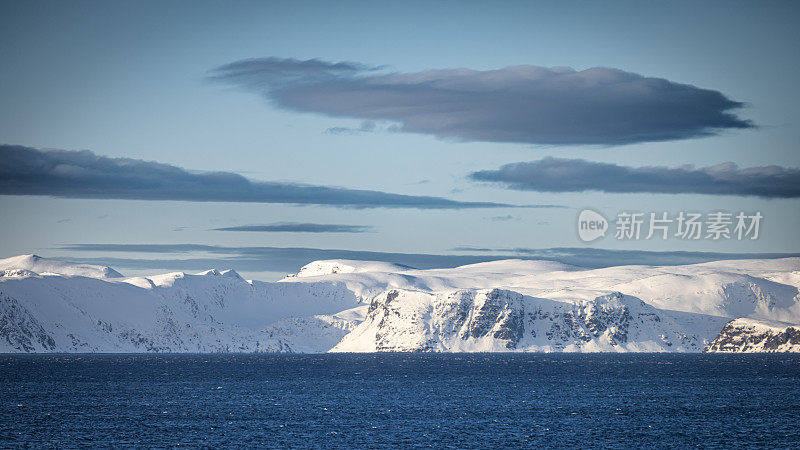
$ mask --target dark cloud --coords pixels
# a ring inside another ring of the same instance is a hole
[[[469,178],[477,181],[498,182],[512,189],[546,192],[568,192],[599,191],[613,193],[692,193],[699,194],[756,196],[770,198],[791,198],[800,197],[800,169],[771,166],[740,168],[731,161],[713,166],[698,168],[689,165],[672,168],[655,166],[645,167],[629,167],[606,163],[593,162],[580,159],[564,159],[548,157],[538,161],[507,164],[496,170],[485,170],[472,173]]]
[[[320,233],[363,233],[372,229],[372,226],[354,225],[326,224],[283,222],[263,225],[250,225],[227,227],[213,229],[212,231],[258,232],[297,232]]]
[[[106,199],[165,200],[208,202],[246,202],[328,206],[358,208],[380,208],[452,209],[510,207],[514,205],[486,202],[461,202],[438,197],[404,195],[375,191],[292,183],[252,181],[238,174],[227,172],[192,173],[180,167],[153,162],[124,158],[113,158],[97,155],[89,151],[40,150],[21,146],[0,145],[0,195],[44,195],[69,198]]]
[[[204,270],[212,267],[229,268],[244,271],[264,271],[292,273],[311,261],[326,259],[346,259],[390,262],[420,269],[456,267],[462,265],[513,258],[532,260],[549,260],[589,268],[597,268],[633,264],[656,265],[677,265],[736,259],[767,259],[800,256],[800,253],[727,253],[705,252],[664,252],[583,248],[517,249],[502,249],[463,247],[451,249],[458,254],[424,254],[304,248],[260,247],[231,247],[196,244],[74,244],[62,246],[58,249],[76,252],[144,254],[187,255],[183,260],[172,257],[150,258],[117,258],[113,257],[69,258],[80,262],[103,264],[120,269]],[[201,253],[204,257],[192,257],[192,253]],[[209,253],[218,257],[208,257]]]
[[[304,60],[270,57],[268,58],[255,58],[242,60],[224,65],[216,69],[211,75],[211,79],[225,79],[230,74],[236,74],[237,83],[253,88],[269,88],[275,86],[288,86],[298,83],[320,82],[358,75],[380,69],[380,67],[372,67],[353,62],[343,62],[333,63],[316,59]]]
[[[376,68],[350,63],[331,63],[318,60],[301,61],[292,59],[263,58],[239,61],[219,67],[211,72],[211,79],[259,93],[278,107],[296,111],[321,113],[329,116],[398,122],[393,131],[429,134],[442,138],[466,141],[508,142],[559,145],[582,144],[614,145],[641,142],[674,140],[711,135],[725,129],[753,128],[753,124],[731,112],[742,107],[742,103],[730,100],[720,92],[610,68],[593,68],[581,71],[561,67],[549,68],[526,65],[483,71],[464,69],[432,70],[414,73],[380,73]]]

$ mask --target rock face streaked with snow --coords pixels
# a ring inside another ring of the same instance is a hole
[[[391,290],[373,299],[363,323],[343,339],[333,350],[343,352],[410,351],[482,352],[509,351],[625,352],[700,351],[705,345],[704,336],[692,327],[634,297],[613,293],[586,300],[565,302],[527,296],[509,290],[489,289],[485,290],[461,290],[440,294]],[[721,327],[725,320],[711,317],[697,319]]]
[[[340,260],[311,262],[296,274],[274,283],[245,280],[235,272],[211,270],[193,275],[180,272],[147,277],[126,278],[109,267],[76,264],[25,255],[0,261],[0,352],[326,352],[421,351],[643,352],[758,351],[792,351],[800,317],[800,259],[728,261],[682,266],[625,266],[591,270],[548,261],[505,260],[446,269],[419,270],[389,263]]]
[[[800,326],[774,322],[769,322],[750,319],[736,319],[726,324],[720,333],[705,351],[711,353],[800,353]]]
[[[59,262],[69,275],[37,274],[31,271],[0,278],[0,352],[259,352],[290,351],[323,352],[335,345],[356,323],[350,318],[340,318],[337,314],[360,305],[352,293],[340,285],[266,283],[244,280],[236,272],[212,270],[195,275],[174,273],[144,278],[103,278],[71,275],[80,267]]]

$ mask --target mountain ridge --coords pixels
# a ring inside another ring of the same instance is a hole
[[[422,270],[382,262],[331,260],[311,262],[294,275],[275,282],[246,280],[233,270],[210,269],[196,274],[178,272],[142,277],[125,277],[109,267],[72,263],[27,255],[0,260],[0,352],[326,352],[413,351],[465,352],[488,351],[519,352],[650,352],[797,351],[791,337],[800,322],[800,258],[724,261],[683,266],[622,266],[600,269],[586,269],[548,261],[502,260],[447,269]],[[788,345],[775,347],[759,345],[767,338],[781,340],[789,332]],[[780,323],[783,329],[767,330],[754,324]]]

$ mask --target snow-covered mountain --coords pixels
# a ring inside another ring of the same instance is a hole
[[[42,258],[36,255],[28,254],[4,259],[0,259],[0,275],[7,276],[22,275],[28,272],[33,272],[39,274],[51,274],[72,275],[99,278],[119,278],[123,276],[120,273],[107,266],[92,265],[66,262],[57,260]]]
[[[100,272],[85,273],[92,276],[74,275],[78,266],[60,262],[44,261],[49,269],[60,264],[66,274],[38,274],[29,270],[6,269],[7,276],[0,277],[0,352],[184,352],[325,351],[337,343],[355,323],[350,316],[341,318],[336,314],[360,305],[358,299],[340,283],[320,284],[265,283],[245,280],[232,270],[220,272],[213,270],[193,275],[178,272],[149,277],[121,278],[103,278]]]
[[[617,292],[590,299],[571,302],[529,297],[513,291],[496,289],[460,290],[436,294],[415,291],[391,290],[376,297],[371,304],[364,322],[344,338],[332,351],[341,352],[416,351],[491,352],[495,351],[574,352],[654,352],[668,351],[695,352],[704,349],[708,338],[721,328],[727,319],[711,316],[676,314],[659,310],[635,298]]]
[[[710,353],[780,353],[785,352],[800,353],[800,326],[783,323],[741,318],[729,322],[705,350]]]
[[[337,260],[312,262],[279,282],[246,281],[233,270],[211,270],[194,275],[180,272],[153,276],[127,278],[108,267],[76,264],[27,255],[0,260],[0,352],[276,352],[473,351],[670,352],[728,351],[771,351],[773,344],[764,344],[766,334],[790,337],[775,350],[790,350],[800,321],[800,259],[726,261],[684,266],[625,266],[591,270],[553,262],[512,260],[475,264],[449,269],[419,270],[389,263]]]

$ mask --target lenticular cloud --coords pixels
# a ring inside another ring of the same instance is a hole
[[[658,166],[632,167],[575,159],[566,159],[549,157],[536,161],[507,164],[498,169],[473,172],[470,176],[471,180],[499,183],[510,189],[546,192],[570,192],[597,191],[613,193],[690,193],[699,194],[755,196],[767,198],[800,198],[800,169],[771,166],[741,168],[731,162],[699,168],[689,165],[671,168]]]
[[[717,91],[603,67],[578,71],[568,68],[548,68],[528,65],[512,66],[494,70],[445,69],[410,73],[386,73],[377,68],[349,62],[331,63],[315,59],[304,61],[274,58],[241,60],[220,67],[211,72],[212,79],[259,93],[281,108],[338,117],[395,122],[397,131],[433,135],[440,138],[465,141],[508,142],[553,145],[612,145],[684,139],[716,134],[719,130],[753,128],[753,124],[732,112],[744,106]]]
[[[20,146],[0,145],[0,195],[44,195],[68,198],[99,199],[161,200],[207,202],[242,202],[329,206],[347,208],[391,208],[448,209],[511,207],[506,204],[486,202],[462,202],[438,197],[405,195],[377,191],[284,182],[254,181],[232,172],[217,172],[195,173],[178,166],[126,158],[111,158],[88,151],[44,150]],[[547,208],[555,205],[540,205]]]

